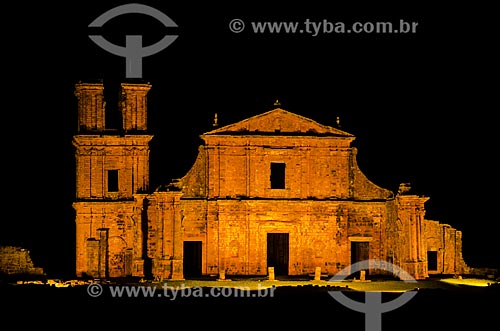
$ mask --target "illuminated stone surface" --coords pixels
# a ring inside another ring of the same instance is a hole
[[[36,267],[30,256],[30,251],[24,248],[15,246],[0,246],[0,275],[44,275],[43,268]]]
[[[385,260],[401,267],[417,279],[423,279],[432,274],[465,274],[469,269],[461,255],[461,232],[448,225],[425,219],[425,203],[429,197],[413,195],[405,184],[395,193],[376,185],[365,176],[356,163],[356,148],[350,146],[355,137],[351,134],[279,108],[202,134],[204,144],[198,148],[198,157],[186,175],[161,189],[149,188],[149,143],[152,137],[147,130],[147,94],[151,86],[147,84],[123,84],[119,106],[123,128],[114,131],[106,129],[103,84],[76,84],[76,95],[78,99],[78,131],[73,140],[76,151],[76,200],[73,205],[76,212],[76,276],[111,277],[133,276],[166,279],[180,279],[204,275],[267,275],[268,267],[274,267],[277,275],[314,275],[319,266],[323,275],[333,275],[354,262],[370,258]],[[385,272],[371,269],[370,273]]]

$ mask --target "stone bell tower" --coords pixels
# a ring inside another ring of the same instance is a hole
[[[152,85],[147,84],[121,83],[118,101],[118,113],[121,120],[121,127],[110,128],[106,120],[110,113],[105,101],[103,83],[79,83],[74,87],[78,103],[78,122],[77,133],[73,138],[73,144],[76,149],[76,199],[73,205],[76,212],[76,276],[107,277],[142,276],[144,260],[141,238],[141,221],[134,219],[134,211],[137,207],[134,200],[134,195],[149,190],[149,145],[152,135],[147,134],[147,94]]]

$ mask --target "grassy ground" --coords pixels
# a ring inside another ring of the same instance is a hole
[[[443,278],[433,278],[411,282],[403,281],[396,279],[368,279],[364,281],[349,279],[338,281],[333,281],[329,279],[313,280],[315,279],[305,279],[286,277],[281,277],[271,281],[264,277],[258,278],[230,278],[221,280],[213,278],[156,281],[132,279],[123,279],[112,281],[94,281],[102,284],[119,285],[139,285],[172,289],[203,287],[224,287],[254,290],[276,287],[329,287],[353,291],[402,292],[418,289],[452,289],[458,287],[468,286],[475,287],[485,287],[499,283],[497,281],[489,279],[475,278],[455,278],[451,277]],[[67,281],[49,279],[42,281],[35,281],[17,282],[17,285],[29,284],[50,285],[56,287],[66,287],[79,285],[83,286],[95,282],[91,280],[75,282],[71,280]]]
[[[463,286],[485,287],[496,283],[492,280],[478,279],[464,279],[444,278],[442,279],[425,280],[414,282],[406,282],[398,280],[362,281],[354,281],[350,280],[340,281],[333,281],[323,280],[319,281],[311,280],[278,280],[274,281],[264,280],[256,280],[238,279],[225,281],[211,280],[181,280],[152,283],[150,284],[173,289],[200,287],[222,287],[243,288],[251,290],[255,290],[276,287],[303,287],[307,286],[320,287],[332,287],[354,291],[371,292],[369,291],[384,292],[401,292],[410,291],[416,289],[451,289]]]

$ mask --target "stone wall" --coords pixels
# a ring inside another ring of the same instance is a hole
[[[465,273],[468,269],[462,258],[461,232],[447,225],[425,220],[425,203],[429,198],[409,194],[410,186],[404,183],[397,194],[373,183],[363,173],[356,161],[357,150],[350,143],[356,138],[351,134],[279,108],[202,134],[203,145],[199,146],[197,159],[185,176],[154,190],[149,190],[149,145],[152,135],[147,134],[147,111],[146,96],[151,86],[147,84],[122,84],[118,108],[121,112],[122,127],[112,132],[106,126],[104,113],[103,86],[99,84],[77,84],[75,93],[78,98],[78,131],[72,140],[76,151],[76,200],[73,205],[76,212],[76,267],[78,276],[87,275],[96,277],[151,276],[167,279],[180,279],[184,277],[184,267],[198,270],[201,275],[266,275],[271,263],[275,263],[287,275],[313,274],[319,266],[322,273],[333,275],[359,259],[380,259],[394,263],[419,279],[428,277],[428,256],[432,257],[432,273]]]
[[[94,201],[90,202],[76,202],[72,205],[76,211],[76,262],[77,276],[108,277],[139,276],[143,274],[143,236],[144,226],[141,219],[142,202],[128,201]]]
[[[462,232],[450,226],[450,225],[431,220],[426,220],[424,224],[425,241],[426,247],[426,252],[434,252],[436,259],[436,266],[435,270],[429,270],[429,274],[468,274],[471,270],[464,261],[462,254]]]
[[[43,268],[35,266],[30,256],[29,250],[20,247],[12,246],[2,246],[0,249],[0,274],[9,275],[44,275]]]

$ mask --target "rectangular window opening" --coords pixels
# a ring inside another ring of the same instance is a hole
[[[270,174],[271,189],[285,189],[285,170],[286,166],[285,163],[272,162],[271,165],[271,176]]]
[[[117,192],[119,191],[118,178],[118,170],[108,170],[108,189],[107,187],[108,192]]]

